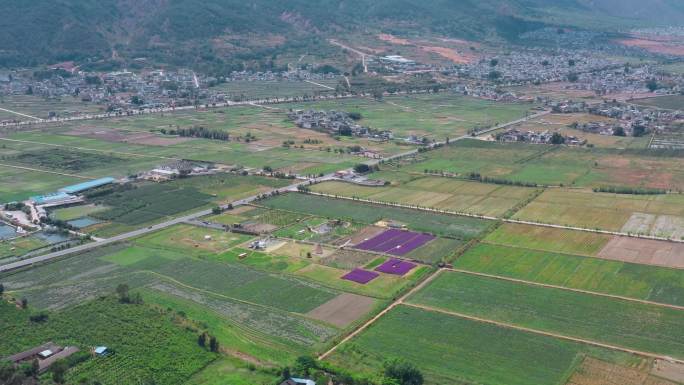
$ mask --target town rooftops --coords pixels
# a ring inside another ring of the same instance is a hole
[[[108,177],[104,177],[106,178],[102,178],[69,186],[63,188],[58,191],[62,192],[72,194],[81,192],[90,189],[104,185],[112,183],[115,181],[114,178]]]

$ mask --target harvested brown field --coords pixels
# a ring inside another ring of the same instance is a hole
[[[344,328],[367,313],[373,308],[375,301],[373,298],[347,293],[343,293],[307,313],[309,317],[332,324],[338,327]]]
[[[667,380],[658,378],[649,374],[646,368],[630,368],[606,362],[596,359],[587,356],[582,363],[568,380],[567,385],[677,385]],[[645,361],[641,366],[645,366]]]
[[[650,52],[679,56],[684,56],[684,42],[670,39],[666,37],[638,36],[634,36],[633,38],[620,40],[617,42],[623,45],[631,47],[638,47]]]
[[[169,146],[185,142],[192,138],[174,137],[162,137],[153,133],[141,132],[130,132],[103,127],[86,126],[76,128],[66,132],[66,135],[76,136],[112,142],[128,143],[145,145],[160,146]]]
[[[446,47],[434,46],[420,46],[420,48],[428,52],[436,53],[448,59],[457,64],[465,64],[473,62],[478,59],[476,56],[470,53],[460,52],[455,49]]]
[[[246,231],[254,233],[261,234],[269,233],[277,229],[278,227],[274,225],[261,223],[245,223],[247,224],[243,224],[243,227]]]
[[[393,44],[402,45],[411,45],[411,43],[409,40],[397,37],[390,34],[382,33],[377,35],[378,39],[389,42]]]
[[[627,233],[652,235],[657,236],[668,237],[672,239],[684,239],[684,217],[672,215],[658,215],[640,212],[634,212],[625,223],[622,227],[621,231]]]
[[[599,252],[598,257],[605,259],[615,260],[633,263],[678,268],[684,268],[684,243],[680,243],[616,236],[609,241],[603,249]]]
[[[346,243],[348,239],[350,245],[355,245],[365,241],[378,235],[387,229],[381,227],[375,226],[368,226],[363,228],[359,231],[350,237],[344,240],[343,243]]]
[[[670,362],[662,360],[655,360],[653,366],[651,370],[651,374],[659,377],[674,381],[678,383],[684,383],[684,365]]]
[[[331,255],[325,258],[322,258],[319,262],[324,265],[342,269],[346,269],[350,270],[367,264],[377,257],[377,255],[356,250],[344,249],[338,249]]]

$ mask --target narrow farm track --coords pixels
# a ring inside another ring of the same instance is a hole
[[[622,296],[596,292],[587,290],[571,288],[563,286],[554,285],[541,283],[519,279],[495,275],[470,271],[454,268],[443,268],[442,270],[488,278],[535,286],[568,291],[585,294],[602,297],[639,303],[656,306],[669,308],[677,310],[684,310],[684,306],[674,305]]]
[[[322,84],[308,80],[304,80],[304,82],[305,82],[318,86],[331,90],[335,90],[335,88]]]
[[[614,345],[607,344],[596,341],[568,336],[515,325],[473,316],[424,305],[411,303],[403,303],[403,305],[419,309],[447,315],[493,325],[501,327],[561,339],[584,344],[637,355],[650,358],[663,360],[680,364],[684,364],[684,360],[662,355],[655,353],[636,350]]]
[[[34,116],[29,115],[15,111],[3,108],[0,108],[0,111],[4,111],[7,112],[21,116],[26,117],[39,121],[43,120],[42,119]]]
[[[328,357],[341,346],[341,345],[355,337],[374,323],[384,315],[399,305],[403,304],[405,299],[407,298],[424,287],[438,276],[442,270],[437,270],[436,272],[428,276],[419,284],[385,308],[373,317],[364,323],[353,331],[324,353],[318,356],[318,360],[323,360]]]
[[[53,174],[84,179],[91,180],[95,179],[95,178],[74,174],[65,173],[40,169],[29,167],[12,165],[8,164],[0,163],[0,167],[6,167],[19,169],[38,172],[45,173]]]

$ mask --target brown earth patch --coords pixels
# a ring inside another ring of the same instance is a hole
[[[679,243],[663,241],[616,236],[610,240],[598,254],[598,258],[634,263],[669,267],[682,269],[684,266],[684,243]]]
[[[338,249],[331,255],[320,260],[319,262],[324,265],[336,268],[350,270],[367,264],[376,258],[377,258],[377,255],[357,250],[347,249]]]
[[[162,146],[168,146],[184,142],[191,140],[191,138],[175,137],[162,137],[153,133],[141,132],[128,132],[104,127],[86,126],[73,129],[65,133],[66,135],[83,137],[88,138],[112,142],[129,143],[145,145]]]
[[[618,40],[618,43],[630,47],[638,47],[650,52],[657,53],[679,56],[684,56],[684,43],[670,40],[660,39],[656,39],[652,37],[647,37],[635,37],[634,38]]]
[[[348,239],[350,245],[355,245],[374,237],[387,229],[381,227],[375,226],[368,226],[363,228],[344,241],[345,244]]]
[[[307,313],[309,317],[332,324],[338,327],[344,328],[367,313],[373,308],[375,301],[373,298],[347,293],[343,293]]]
[[[246,223],[248,224],[243,224],[243,228],[248,231],[251,232],[261,234],[269,233],[277,229],[277,226],[269,224],[255,223]]]
[[[662,360],[655,360],[654,364],[651,370],[651,374],[660,377],[680,383],[684,383],[684,365],[670,362]]]
[[[452,48],[443,47],[437,46],[420,46],[420,48],[428,52],[436,53],[443,57],[448,59],[455,63],[460,64],[465,64],[470,63],[476,60],[478,58],[474,55],[469,53],[460,52]]]
[[[185,142],[191,140],[191,138],[181,137],[161,137],[151,134],[148,135],[135,137],[133,137],[123,141],[125,142],[135,144],[147,145],[156,146],[160,146],[164,147],[173,145]]]
[[[675,383],[653,376],[648,373],[643,360],[641,366],[636,368],[626,367],[606,362],[596,359],[590,357],[586,357],[581,364],[571,376],[566,385],[676,385]]]
[[[378,39],[394,44],[401,45],[411,45],[411,43],[409,40],[397,37],[390,34],[389,34],[382,33],[377,35]]]

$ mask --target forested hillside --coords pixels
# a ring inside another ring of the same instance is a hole
[[[624,22],[625,26],[675,22],[684,16],[684,5],[675,0],[660,0],[656,6],[642,6],[638,0],[552,0],[317,0],[76,0],[34,0],[30,1],[0,0],[0,35],[0,66],[32,65],[68,60],[92,60],[144,57],[163,62],[192,64],[199,61],[209,66],[234,65],[240,61],[266,57],[287,49],[304,50],[322,44],[328,35],[338,35],[360,30],[380,30],[397,34],[429,31],[443,35],[472,39],[495,39],[514,40],[521,33],[547,25],[575,26],[576,15],[583,15],[582,27],[608,25]],[[611,23],[601,23],[603,18],[610,19]]]

